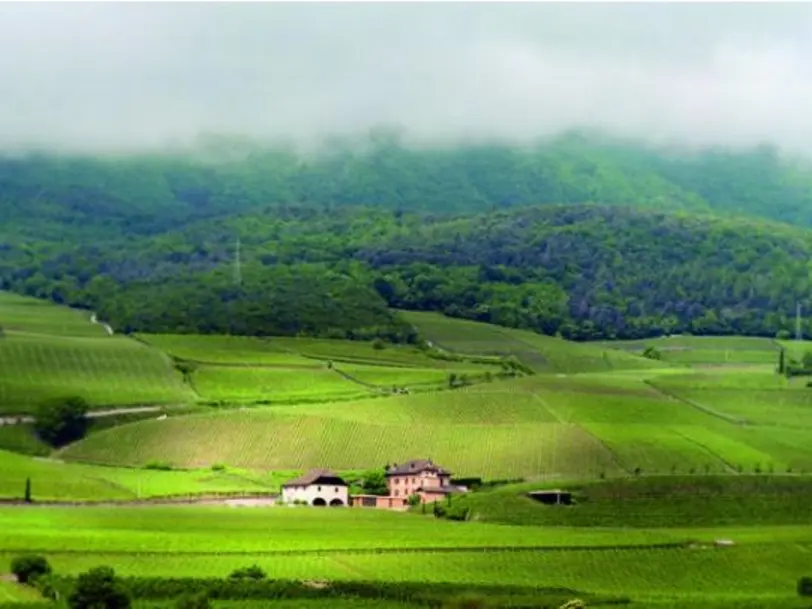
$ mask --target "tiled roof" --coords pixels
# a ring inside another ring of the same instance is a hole
[[[340,477],[331,470],[327,469],[314,469],[297,478],[290,480],[281,486],[283,487],[298,486],[307,486],[312,484],[321,479],[326,479],[326,483],[329,484],[344,486],[349,486]]]
[[[388,468],[386,474],[387,476],[398,475],[407,475],[420,473],[426,471],[435,471],[439,474],[444,475],[449,475],[452,473],[437,465],[430,460],[420,459],[416,459],[405,462],[401,464],[395,464]]]

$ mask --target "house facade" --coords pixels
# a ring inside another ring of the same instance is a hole
[[[387,469],[386,476],[389,495],[395,498],[407,498],[413,495],[420,495],[422,501],[429,501],[428,495],[436,495],[440,489],[451,489],[450,482],[451,472],[429,460],[418,459],[399,464],[395,464]]]
[[[286,503],[303,502],[313,506],[328,506],[339,507],[349,505],[348,484],[336,474],[330,470],[322,469],[315,469],[300,477],[291,480],[282,485],[282,501]]]

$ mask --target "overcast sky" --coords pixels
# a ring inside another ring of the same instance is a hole
[[[431,4],[272,4],[46,3],[0,3],[0,149],[25,145],[89,148],[147,146],[192,137],[201,131],[304,138],[327,133],[353,133],[379,123],[398,124],[420,139],[471,137],[528,138],[583,125],[603,128],[621,135],[703,144],[747,144],[767,140],[795,149],[812,149],[812,4],[609,4],[555,3]]]

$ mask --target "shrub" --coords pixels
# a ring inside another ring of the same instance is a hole
[[[268,575],[257,565],[255,564],[248,567],[238,569],[234,571],[229,575],[229,579],[235,580],[242,579],[249,579],[258,580],[265,579]]]
[[[172,465],[166,462],[160,461],[150,461],[143,466],[144,469],[151,470],[171,471],[173,469]]]
[[[378,350],[383,350],[386,346],[383,340],[379,338],[376,338],[372,343],[372,345],[373,349]]]
[[[178,599],[175,605],[176,609],[211,609],[211,604],[208,592],[204,591],[196,594],[185,594]]]
[[[41,576],[49,574],[53,571],[46,558],[40,555],[26,554],[14,558],[11,563],[11,571],[16,577],[18,582],[25,584],[32,582]]]
[[[88,409],[88,404],[83,398],[77,396],[41,405],[36,417],[35,428],[37,435],[45,442],[54,447],[58,447],[80,439],[87,433],[88,421],[86,417]]]
[[[216,463],[211,466],[211,470],[214,471],[224,471],[226,470],[226,466],[220,463]]]
[[[644,351],[642,355],[646,358],[654,360],[661,360],[662,358],[661,352],[657,349],[655,347],[649,346]]]
[[[44,598],[52,600],[59,600],[60,594],[57,584],[60,582],[58,580],[53,574],[50,573],[37,577],[33,584],[34,586]]]
[[[411,507],[416,507],[421,504],[421,499],[420,495],[416,494],[413,494],[409,496],[407,500],[407,504]]]
[[[183,376],[187,378],[191,376],[199,367],[197,363],[193,361],[181,360],[175,360],[174,365],[175,369],[180,372]]]
[[[804,576],[799,579],[797,585],[797,592],[799,596],[803,596],[805,597],[812,596],[812,577]]]
[[[131,605],[130,596],[118,580],[113,569],[109,567],[96,567],[80,575],[77,580],[75,590],[68,596],[68,606],[72,609],[129,609]]]

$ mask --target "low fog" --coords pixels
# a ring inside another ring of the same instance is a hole
[[[553,4],[229,4],[0,3],[0,149],[131,150],[188,142],[202,133],[238,134],[264,138],[283,136],[303,143],[322,136],[363,133],[376,124],[399,125],[414,142],[433,143],[482,138],[521,141],[584,126],[631,138],[696,145],[749,145],[767,141],[792,151],[812,152],[812,4]]]

